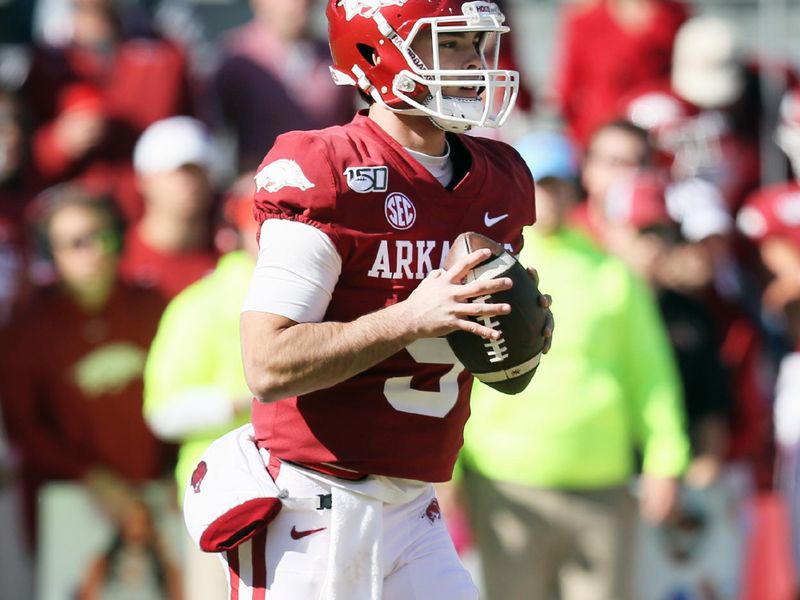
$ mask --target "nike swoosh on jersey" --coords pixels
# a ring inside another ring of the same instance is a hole
[[[292,530],[290,531],[290,535],[292,539],[297,540],[312,534],[322,531],[327,528],[324,527],[316,529],[307,530],[299,531],[293,526]]]
[[[491,227],[507,218],[510,215],[507,213],[503,214],[496,217],[490,217],[487,211],[484,216],[484,222],[486,227]]]

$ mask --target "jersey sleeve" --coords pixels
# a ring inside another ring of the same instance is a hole
[[[252,311],[273,313],[301,323],[321,321],[329,304],[342,267],[341,258],[329,238],[317,229],[299,222],[268,218],[262,225],[261,242],[258,259],[241,312]]]
[[[254,216],[259,225],[259,238],[263,222],[269,219],[286,219],[311,225],[321,230],[338,246],[340,237],[334,224],[337,199],[337,183],[331,164],[330,149],[317,133],[311,132],[292,132],[280,136],[261,164],[255,177]]]
[[[149,350],[144,373],[144,415],[150,427],[159,438],[171,441],[182,441],[196,435],[200,437],[210,435],[229,424],[234,418],[234,397],[215,382],[216,360],[213,350],[218,344],[218,338],[229,333],[220,330],[219,319],[214,312],[213,303],[206,301],[204,294],[209,284],[207,279],[203,279],[182,291],[171,301],[160,320],[157,332]]]

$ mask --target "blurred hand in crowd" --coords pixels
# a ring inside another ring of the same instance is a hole
[[[92,111],[69,111],[58,117],[55,126],[55,135],[57,143],[61,150],[73,160],[81,158],[101,142],[106,130],[106,122],[102,115]]]
[[[136,496],[131,485],[111,470],[97,466],[86,473],[83,480],[90,495],[100,508],[102,512],[109,516],[112,520],[117,521],[121,520],[128,510],[133,500]]]
[[[640,492],[639,499],[641,516],[646,520],[654,524],[660,524],[668,520],[675,512],[677,507],[679,491],[679,484],[677,478],[667,477],[660,477],[644,474],[640,478]]]

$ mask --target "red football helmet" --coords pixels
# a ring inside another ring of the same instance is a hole
[[[333,58],[332,74],[336,85],[355,85],[377,102],[394,111],[428,116],[440,128],[450,131],[463,132],[474,126],[500,127],[512,109],[518,93],[519,75],[516,71],[498,69],[500,36],[510,30],[504,24],[505,18],[495,3],[483,1],[441,0],[329,0],[327,7],[330,46]],[[440,65],[438,36],[449,33],[464,33],[475,32],[480,34],[479,51],[482,67],[478,69],[445,69]],[[422,31],[431,34],[433,64],[425,65],[411,45]],[[472,87],[482,90],[478,97],[461,97],[445,95],[444,88],[455,81],[458,87]]]

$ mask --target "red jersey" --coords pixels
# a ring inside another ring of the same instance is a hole
[[[120,41],[108,54],[70,45],[61,48],[45,47],[35,49],[30,73],[22,89],[35,127],[31,149],[33,161],[46,185],[68,180],[78,180],[91,188],[114,196],[127,220],[134,223],[143,213],[142,201],[135,184],[131,162],[132,153],[138,138],[149,125],[159,120],[181,114],[193,114],[194,102],[186,59],[182,51],[169,41],[155,39],[131,38]],[[79,157],[68,156],[59,145],[56,138],[57,118],[68,109],[66,92],[77,83],[96,90],[99,100],[97,108],[105,119],[105,132],[96,146]]]
[[[215,268],[218,258],[218,253],[209,243],[208,247],[172,253],[161,252],[148,245],[141,237],[136,227],[131,227],[126,234],[120,265],[120,273],[126,279],[146,287],[154,287],[167,299],[171,299],[186,287],[210,272]]]
[[[600,126],[621,115],[619,105],[622,98],[636,89],[646,85],[669,81],[673,45],[676,33],[689,16],[689,10],[686,4],[672,0],[658,0],[652,4],[652,14],[647,23],[636,29],[626,27],[618,21],[605,1],[569,5],[564,8],[559,63],[556,69],[559,103],[572,138],[582,146],[586,145],[592,133]]]
[[[26,475],[40,480],[81,478],[91,467],[105,467],[130,480],[140,481],[159,477],[168,465],[169,448],[153,436],[142,415],[143,371],[146,355],[164,308],[164,302],[155,292],[118,283],[104,307],[94,314],[85,312],[57,287],[40,290],[25,312],[12,321],[0,345],[0,385],[3,413],[10,439],[20,449]]]
[[[445,188],[371,119],[359,114],[349,125],[312,132],[295,132],[280,136],[262,164],[257,180],[255,215],[260,223],[267,219],[288,219],[314,226],[329,236],[342,260],[342,269],[323,320],[346,322],[406,299],[430,270],[440,267],[454,237],[465,231],[478,231],[518,252],[522,245],[521,228],[535,220],[533,179],[521,158],[511,147],[500,142],[448,133],[456,185]],[[329,465],[362,473],[431,481],[448,481],[462,441],[462,431],[469,414],[470,375],[460,365],[443,338],[417,340],[405,349],[352,378],[330,388],[268,404],[253,402],[253,422],[259,443],[277,457],[324,469]]]

